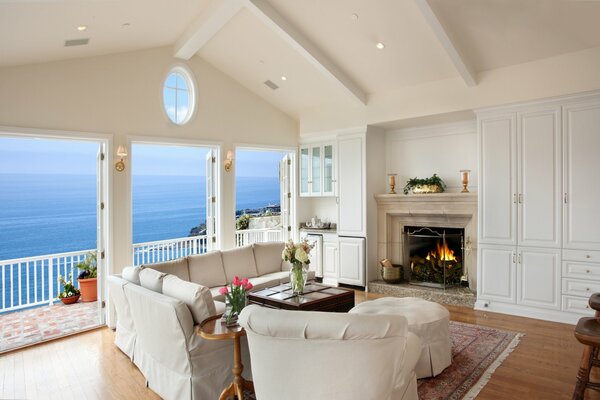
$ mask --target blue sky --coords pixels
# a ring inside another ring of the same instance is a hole
[[[53,174],[68,174],[87,175],[96,173],[96,156],[99,144],[93,142],[0,137],[0,173]],[[135,144],[126,160],[127,164],[133,163],[133,173],[139,175],[162,175],[201,176],[205,175],[205,157],[208,150],[206,148],[192,147]],[[278,164],[285,152],[276,151],[237,150],[235,157],[235,165],[236,177],[278,177]]]

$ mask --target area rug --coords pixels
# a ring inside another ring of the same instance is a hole
[[[523,334],[475,325],[450,321],[450,336],[453,344],[452,349],[452,365],[447,368],[439,375],[434,378],[426,378],[418,380],[418,393],[421,400],[473,400],[489,380],[496,369],[517,346]]]
[[[7,313],[0,315],[0,354],[12,350],[36,343],[43,342],[94,328],[99,326],[97,301],[84,303],[80,301],[71,305],[64,305],[58,302],[51,306],[44,306]]]

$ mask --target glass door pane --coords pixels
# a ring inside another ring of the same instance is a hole
[[[312,161],[311,159],[312,169],[311,192],[314,196],[314,194],[320,194],[321,184],[321,147],[312,147]]]
[[[333,145],[324,145],[323,148],[323,194],[333,194]]]
[[[300,149],[300,195],[304,195],[308,194],[309,190],[309,175],[308,177],[309,171],[309,147],[305,147]]]

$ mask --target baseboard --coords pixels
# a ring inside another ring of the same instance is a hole
[[[565,312],[558,310],[546,310],[529,307],[486,300],[478,299],[475,304],[475,310],[493,312],[518,316],[549,321],[575,325],[581,317],[588,316],[590,315],[579,314],[575,314],[571,312]]]

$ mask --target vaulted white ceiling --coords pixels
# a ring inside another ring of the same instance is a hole
[[[478,85],[478,75],[482,72],[600,46],[600,1],[546,0],[143,0],[0,0],[0,66],[16,65],[121,52],[170,45],[177,58],[200,57],[288,114],[299,118],[305,110],[333,104],[362,108],[367,107],[371,97],[403,92],[417,86],[457,78],[470,87]],[[64,40],[90,37],[88,46],[64,48]],[[268,79],[280,87],[274,91],[264,84]],[[78,33],[76,26],[88,25],[88,31]],[[374,46],[380,41],[386,47],[381,50]]]

